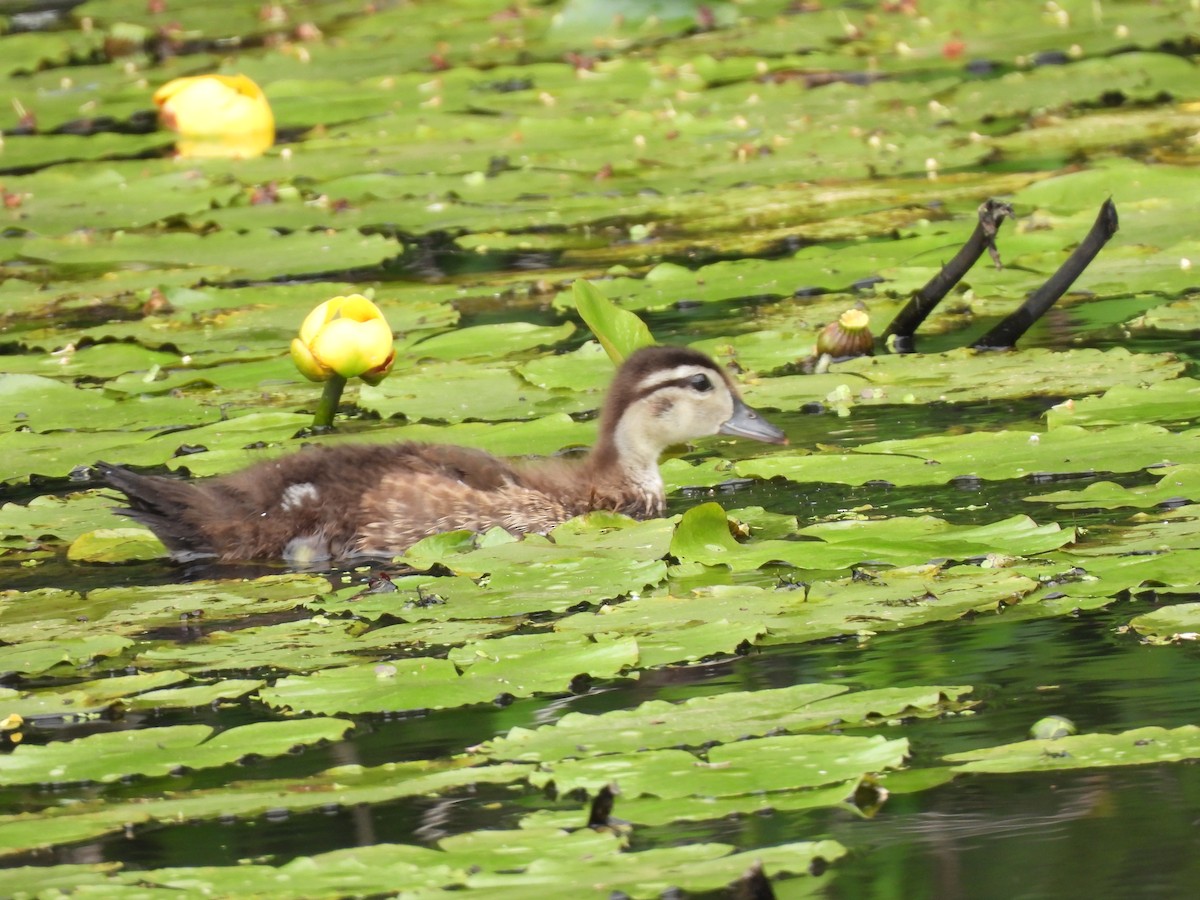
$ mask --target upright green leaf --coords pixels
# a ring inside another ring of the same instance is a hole
[[[645,324],[636,314],[621,308],[605,297],[590,283],[582,278],[574,281],[573,294],[576,307],[580,315],[614,362],[618,364],[639,348],[652,345],[656,342]]]

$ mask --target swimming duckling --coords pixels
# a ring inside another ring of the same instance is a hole
[[[569,518],[594,510],[610,510],[642,519],[663,514],[665,498],[658,462],[664,448],[718,432],[782,445],[786,435],[745,404],[725,371],[704,354],[682,347],[648,347],[633,353],[619,368],[601,413],[598,442],[583,459],[503,460],[475,448],[411,442],[310,448],[225,476],[194,482],[137,474],[118,466],[96,463],[106,482],[128,496],[128,508],[119,511],[150,528],[179,561],[214,556],[224,561],[281,558],[291,561],[396,555],[429,534],[460,529],[483,531],[497,525],[512,533],[545,532]]]

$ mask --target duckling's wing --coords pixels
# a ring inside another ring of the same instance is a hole
[[[402,447],[404,451],[388,474],[402,482],[406,474],[413,476],[426,476],[436,482],[444,478],[447,487],[455,485],[479,491],[496,491],[520,478],[517,473],[507,461],[477,449],[453,445],[425,444],[409,444]]]

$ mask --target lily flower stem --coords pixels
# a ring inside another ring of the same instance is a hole
[[[324,390],[317,407],[313,422],[314,427],[321,428],[331,428],[342,394],[347,382],[346,378],[335,373],[329,379],[324,382]]]

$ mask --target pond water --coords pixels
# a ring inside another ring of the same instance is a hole
[[[1107,898],[1192,896],[1200,796],[1200,527],[1200,303],[1194,197],[1200,157],[1195,2],[920,3],[665,2],[236,3],[92,1],[3,5],[0,20],[0,192],[0,852],[5,896],[428,897],[749,896],[730,886],[760,859],[778,897]],[[665,463],[669,520],[569,522],[547,540],[429,540],[395,565],[396,593],[360,593],[373,567],[297,572],[274,563],[172,565],[156,542],[110,511],[117,498],[91,477],[95,460],[216,476],[311,442],[423,439],[479,446],[500,454],[550,454],[590,443],[611,364],[586,323],[587,282],[666,344],[693,344],[733,367],[746,398],[789,434],[788,448],[707,439]],[[386,381],[349,388],[332,436],[309,430],[319,389],[296,374],[286,350],[305,314],[322,299],[370,292],[395,331],[397,359]],[[968,236],[987,197],[1011,199],[1018,216],[998,234],[1003,269],[981,260],[917,334],[918,354],[836,362],[826,374],[800,375],[819,330],[849,308],[867,307],[876,334]],[[274,110],[278,142],[261,158],[172,158],[173,135],[153,128],[153,91],[172,79],[213,72],[254,78]],[[1122,230],[1059,303],[1005,354],[966,349],[1055,272],[1111,197]],[[586,829],[589,803],[610,782],[620,789],[609,828]],[[1040,718],[1069,718],[1079,734],[1024,743]]]

